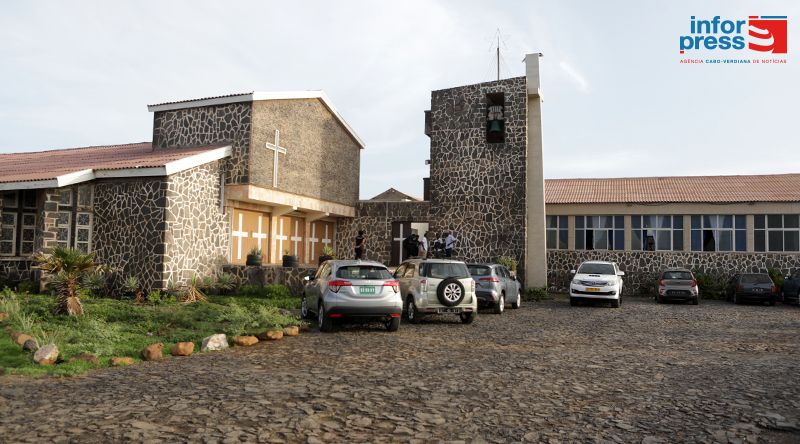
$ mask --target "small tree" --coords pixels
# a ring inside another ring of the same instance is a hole
[[[106,267],[95,262],[95,253],[84,254],[78,249],[58,247],[49,255],[42,253],[37,254],[34,258],[37,264],[36,268],[52,275],[52,284],[57,292],[58,302],[56,313],[61,314],[66,314],[71,316],[83,314],[83,308],[79,296],[83,278],[88,274],[97,271],[101,271]]]

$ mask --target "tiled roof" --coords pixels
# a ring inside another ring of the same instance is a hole
[[[72,174],[87,170],[113,170],[163,167],[169,163],[180,160],[221,147],[221,145],[192,148],[168,149],[153,150],[150,142],[128,144],[98,146],[20,153],[0,154],[0,183],[54,180],[61,176]]]
[[[204,97],[200,98],[186,99],[163,102],[155,104],[148,105],[148,107],[156,107],[158,106],[192,102],[200,101],[204,101],[218,99],[222,99],[241,96],[249,96],[253,94],[253,91],[248,91],[250,92],[237,93],[214,96]],[[250,96],[242,101],[247,101],[251,100]]]
[[[591,203],[676,203],[751,202],[800,202],[800,174],[778,174],[774,175],[705,176],[657,177],[576,179],[547,179],[545,184],[546,204]]]

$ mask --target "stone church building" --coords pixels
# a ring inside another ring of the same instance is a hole
[[[736,272],[776,270],[788,273],[800,267],[800,174],[741,176],[645,177],[606,179],[544,179],[541,114],[543,105],[539,77],[539,53],[525,56],[526,76],[432,91],[430,110],[424,112],[424,130],[430,140],[430,177],[426,178],[422,199],[392,188],[370,200],[359,201],[360,157],[364,144],[322,91],[249,93],[149,105],[154,114],[152,142],[0,155],[0,285],[34,278],[31,255],[63,245],[97,253],[98,260],[120,269],[116,283],[125,276],[136,276],[147,290],[226,270],[252,280],[252,268],[245,268],[246,255],[255,248],[262,252],[261,281],[287,282],[297,291],[306,269],[315,267],[324,247],[331,247],[340,258],[352,257],[357,230],[367,231],[367,258],[394,265],[403,260],[402,240],[413,231],[439,234],[449,230],[457,237],[456,256],[471,261],[493,261],[503,254],[519,261],[518,274],[527,286],[565,288],[571,269],[584,260],[615,260],[626,273],[626,292],[638,291],[655,281],[658,272],[667,267],[697,268],[725,279]],[[300,267],[281,268],[283,255],[295,256]]]

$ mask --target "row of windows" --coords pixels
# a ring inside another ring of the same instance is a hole
[[[0,215],[0,256],[27,256],[34,254],[36,231],[36,225],[37,217],[36,213],[3,211]],[[57,245],[61,247],[73,247],[86,253],[91,252],[92,223],[93,213],[81,212],[61,211],[56,213],[56,219],[55,224]],[[75,222],[73,227],[72,220],[74,214]]]
[[[747,251],[747,224],[745,215],[692,215],[689,230],[690,251]],[[631,215],[631,250],[652,251],[682,251],[684,247],[685,228],[683,215]],[[623,250],[626,246],[624,240],[625,223],[624,216],[575,216],[575,250]],[[800,252],[800,215],[754,215],[754,251]],[[567,216],[546,216],[547,249],[568,249],[569,222]]]

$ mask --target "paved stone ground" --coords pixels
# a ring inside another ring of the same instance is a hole
[[[656,304],[648,300],[627,299],[622,308],[571,307],[563,300],[532,303],[499,316],[483,312],[470,327],[445,319],[432,319],[421,325],[402,325],[398,333],[390,334],[371,326],[349,326],[334,334],[311,333],[273,343],[118,369],[104,369],[80,378],[32,380],[15,377],[0,378],[0,442],[95,442],[164,440],[202,442],[419,442],[454,441],[477,442],[800,442],[800,307],[737,306],[722,302],[701,302],[701,306]]]

